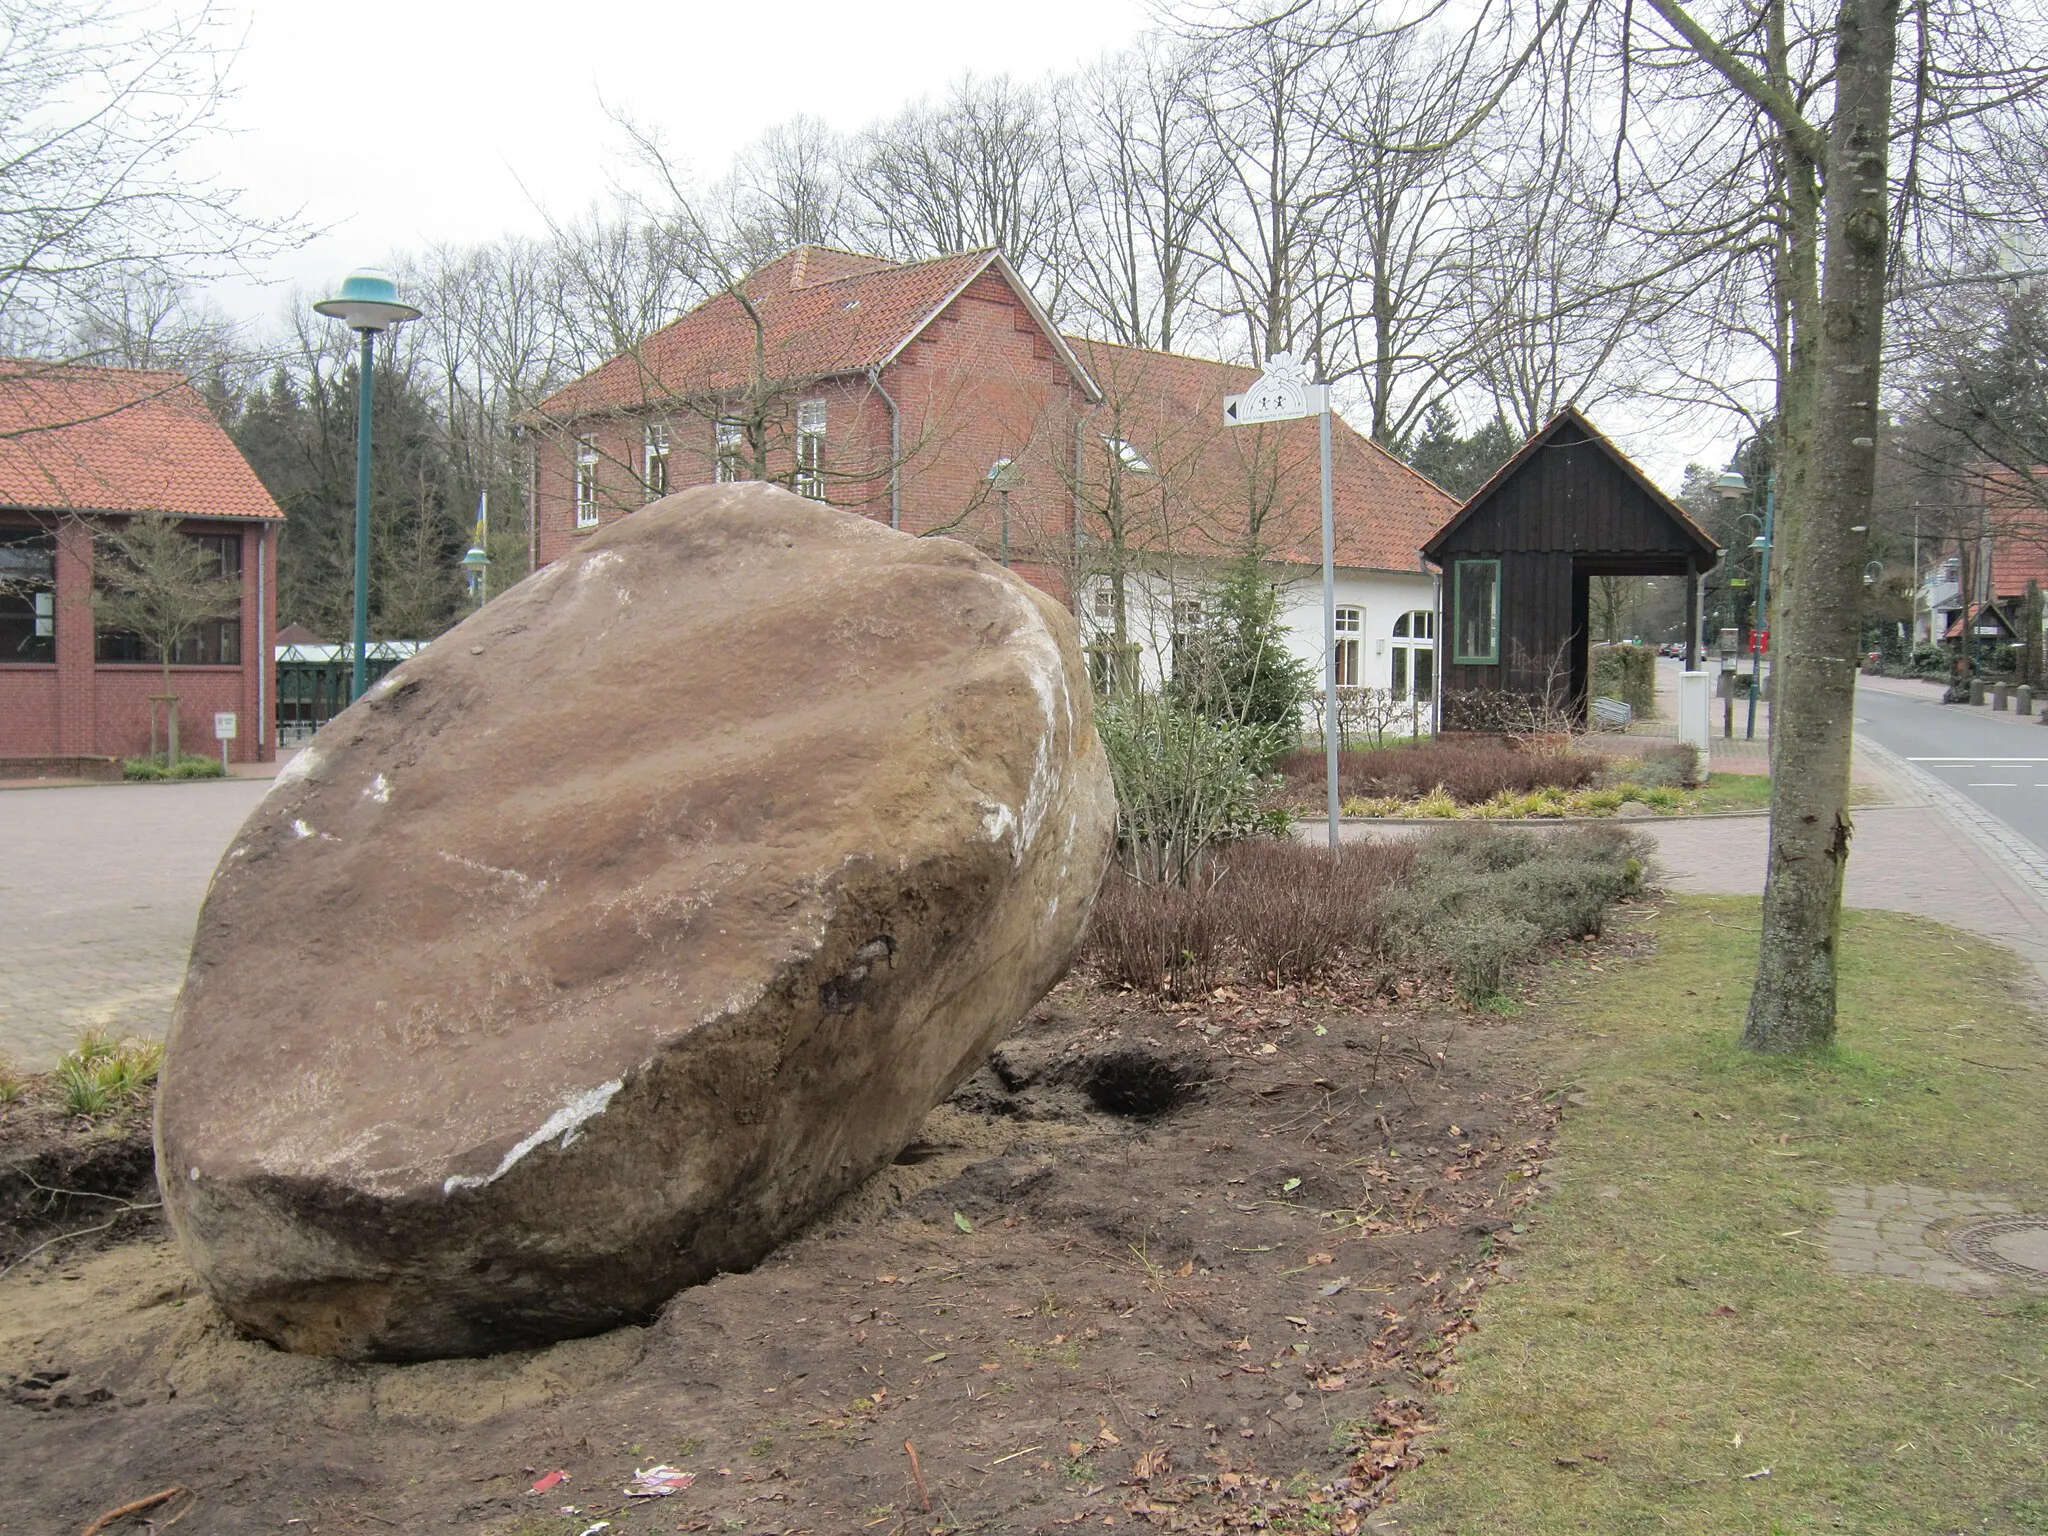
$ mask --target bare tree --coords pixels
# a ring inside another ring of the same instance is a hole
[[[14,351],[62,355],[70,318],[86,301],[147,274],[195,278],[249,263],[296,241],[293,226],[251,215],[233,187],[189,173],[184,152],[217,127],[228,61],[223,18],[209,4],[178,12],[159,12],[104,0],[0,0],[0,301],[0,332]]]
[[[240,581],[224,573],[219,554],[184,532],[177,517],[152,513],[104,523],[96,528],[94,613],[101,630],[134,635],[160,665],[162,694],[167,714],[167,762],[174,767],[180,759],[180,727],[177,696],[172,691],[171,671],[181,649],[209,623],[237,615],[241,600]]]
[[[1198,50],[1183,42],[1149,39],[1065,84],[1058,96],[1063,196],[1076,228],[1070,248],[1069,305],[1076,316],[1101,327],[1114,342],[1169,351],[1188,340],[1197,293],[1213,262],[1205,242],[1206,214],[1225,176],[1225,164],[1198,98],[1201,67]]]

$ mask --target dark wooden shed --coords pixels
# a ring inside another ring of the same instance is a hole
[[[1487,693],[1546,698],[1583,719],[1589,684],[1589,583],[1597,575],[1684,575],[1687,579],[1687,667],[1698,666],[1698,578],[1715,566],[1720,553],[1712,538],[1577,411],[1568,407],[1536,434],[1423,547],[1424,558],[1442,571],[1436,646],[1446,728],[1484,724],[1493,711],[1468,707],[1470,699]]]

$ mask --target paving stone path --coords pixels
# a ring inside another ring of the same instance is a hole
[[[1992,1295],[2002,1289],[1996,1276],[1961,1261],[1940,1241],[1943,1231],[1976,1218],[2019,1213],[2020,1206],[1999,1197],[1941,1190],[1908,1184],[1838,1186],[1828,1190],[1835,1208],[1824,1233],[1831,1267],[1839,1274],[1879,1276],[1930,1285],[1970,1295]]]
[[[264,778],[0,791],[0,1032],[0,1051],[22,1069],[45,1070],[86,1026],[151,1036],[162,1034],[182,978],[196,918],[211,873],[243,820],[270,786]]]

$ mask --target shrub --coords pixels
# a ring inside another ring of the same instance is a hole
[[[1100,891],[1086,942],[1086,951],[1107,982],[1179,997],[1197,996],[1213,989],[1216,979],[1216,951],[1211,892],[1205,885],[1187,888],[1171,884],[1143,885],[1116,866],[1111,868]]]
[[[1475,1005],[1485,1004],[1503,992],[1511,966],[1527,958],[1542,941],[1598,935],[1611,902],[1635,888],[1642,875],[1641,841],[1619,827],[1584,827],[1548,835],[1465,823],[1433,834],[1419,852],[1411,884],[1388,902],[1387,920],[1405,950],[1443,963],[1460,995]]]
[[[186,754],[173,763],[161,758],[148,756],[123,759],[124,778],[131,781],[155,781],[215,778],[224,777],[226,772],[218,758]]]
[[[1524,795],[1542,787],[1576,788],[1592,783],[1603,770],[1600,756],[1569,750],[1549,750],[1496,738],[1439,738],[1432,741],[1343,754],[1339,766],[1340,795],[1344,800],[1390,798],[1413,801],[1440,790],[1458,805],[1481,805],[1504,791]],[[1277,764],[1295,804],[1321,804],[1324,766],[1320,753],[1294,751]]]
[[[1638,715],[1648,715],[1654,711],[1655,676],[1655,654],[1648,646],[1624,643],[1594,646],[1592,653],[1593,688],[1596,695],[1618,699],[1629,704]]]
[[[1193,884],[1200,876],[1210,848],[1269,829],[1270,818],[1260,805],[1264,786],[1261,768],[1275,752],[1275,730],[1210,718],[1164,697],[1140,694],[1105,705],[1097,712],[1097,725],[1109,761],[1118,801],[1118,848],[1126,870],[1148,883]]]
[[[1696,749],[1688,743],[1672,743],[1646,749],[1640,759],[1616,759],[1608,765],[1602,779],[1610,786],[1632,784],[1648,788],[1657,787],[1671,788],[1694,787],[1699,783],[1699,764]]]
[[[1334,860],[1328,850],[1287,839],[1260,838],[1234,843],[1215,858],[1206,876],[1189,889],[1168,885],[1143,885],[1113,868],[1101,892],[1086,947],[1105,981],[1184,998],[1212,989],[1228,961],[1249,980],[1278,984],[1310,980],[1348,954],[1375,959],[1385,951],[1384,909],[1387,896],[1409,878],[1417,853],[1411,843],[1348,844]]]
[[[1264,729],[1270,753],[1258,766],[1263,770],[1274,753],[1299,735],[1301,709],[1315,687],[1310,669],[1288,649],[1278,590],[1256,550],[1234,560],[1205,604],[1207,613],[1175,662],[1174,691],[1188,707],[1213,719]]]
[[[0,1054],[0,1106],[10,1105],[23,1100],[27,1090],[27,1082],[4,1054]]]

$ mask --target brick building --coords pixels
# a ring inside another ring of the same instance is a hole
[[[1285,606],[1294,649],[1320,671],[1325,650],[1320,600],[1320,505],[1315,422],[1227,429],[1221,396],[1244,388],[1256,370],[1061,335],[1001,254],[990,249],[906,264],[810,245],[794,249],[542,402],[532,414],[534,563],[557,560],[583,537],[671,490],[726,480],[767,479],[915,534],[944,533],[966,540],[1072,606],[1098,640],[1120,619],[1154,676],[1169,666],[1173,635],[1199,613],[1203,580],[1255,531],[1289,588]],[[1340,422],[1335,427],[1340,683],[1430,691],[1433,595],[1419,546],[1455,509],[1455,500]]]
[[[92,609],[96,526],[140,513],[172,513],[241,586],[240,614],[208,624],[180,650],[171,673],[187,751],[208,752],[216,712],[238,716],[231,761],[272,759],[268,656],[275,627],[276,535],[283,514],[189,383],[178,374],[0,360],[0,759],[29,760],[141,754],[149,746],[151,697],[163,692],[160,663],[130,636],[100,632]]]

